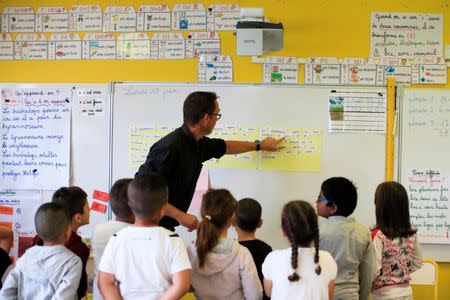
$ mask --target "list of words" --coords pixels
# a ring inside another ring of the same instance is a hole
[[[70,89],[5,89],[1,90],[2,112],[2,144],[0,185],[6,188],[54,190],[69,183],[70,151],[70,116],[71,94]]]
[[[406,188],[409,196],[409,203],[412,226],[418,228],[418,234],[422,242],[448,243],[450,226],[450,218],[449,185],[448,174],[444,174],[442,170],[434,169],[413,169],[409,171]]]

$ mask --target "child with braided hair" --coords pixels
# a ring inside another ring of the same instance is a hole
[[[222,189],[211,189],[202,197],[201,214],[202,220],[197,231],[197,238],[196,243],[187,249],[192,266],[191,284],[195,291],[196,298],[203,300],[211,299],[220,300],[258,300],[262,298],[262,288],[253,259],[248,249],[235,240],[227,237],[228,230],[233,223],[238,203],[228,190]]]
[[[284,206],[281,219],[283,235],[287,237],[291,245],[290,248],[274,251],[267,256],[262,266],[262,270],[264,277],[264,288],[266,295],[270,296],[272,300],[283,299],[304,299],[313,300],[332,299],[334,288],[334,282],[337,272],[337,266],[331,255],[325,251],[319,250],[319,233],[317,217],[313,207],[307,202],[303,201],[291,201]]]

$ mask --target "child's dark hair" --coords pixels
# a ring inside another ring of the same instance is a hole
[[[378,185],[375,194],[376,218],[376,227],[380,229],[388,238],[392,239],[396,238],[409,237],[418,231],[417,229],[413,229],[410,222],[409,204],[407,192],[403,186],[399,183],[390,181],[392,182],[384,182]]]
[[[69,187],[62,187],[56,191],[54,193],[52,197],[52,202],[57,203],[65,207],[68,213],[70,218],[72,218],[77,214],[83,214],[85,205],[87,201],[87,196],[86,192],[79,187],[75,186]]]
[[[218,243],[221,230],[226,226],[228,221],[232,217],[236,210],[237,204],[236,200],[228,190],[224,189],[211,189],[202,197],[201,212],[202,221],[200,223],[197,233],[196,247],[199,261],[199,267],[202,268],[205,264],[207,255]]]
[[[290,243],[292,248],[291,261],[291,265],[294,271],[288,278],[290,282],[298,281],[301,277],[297,274],[298,260],[298,247],[310,247],[312,242],[314,241],[315,253],[314,258],[314,262],[316,266],[315,270],[317,275],[321,275],[321,268],[319,264],[319,232],[317,216],[313,207],[308,202],[300,200],[292,201],[288,203],[283,207],[282,216],[282,228]]]
[[[58,241],[68,226],[71,226],[72,222],[71,218],[68,211],[63,205],[56,203],[51,202],[49,203],[45,203],[40,206],[36,212],[35,217],[35,223],[36,231],[40,238],[44,241],[50,242],[54,242]]]
[[[236,223],[239,228],[245,231],[250,232],[254,232],[257,228],[261,220],[262,208],[260,204],[255,200],[251,198],[245,198],[240,200],[237,204],[236,219]]]
[[[156,173],[152,173],[148,174],[142,174],[138,175],[129,183],[127,192],[131,209],[136,217],[143,220],[151,221],[154,223],[159,223],[159,213],[161,209],[168,201],[168,190],[167,183],[164,177]]]
[[[124,178],[116,181],[112,186],[109,194],[110,198],[110,202],[111,208],[115,216],[122,218],[127,218],[133,215],[128,203],[128,197],[127,192],[128,186],[132,179],[130,178]]]
[[[336,203],[337,209],[335,215],[338,215],[347,217],[353,213],[356,207],[357,203],[357,191],[355,186],[352,181],[346,178],[342,177],[333,177],[324,181],[321,186],[321,190],[325,198],[331,201],[327,203],[327,206],[331,206]]]

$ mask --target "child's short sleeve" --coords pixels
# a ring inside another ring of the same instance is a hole
[[[262,270],[263,276],[265,279],[272,280],[272,274],[273,274],[272,270],[272,266],[275,256],[275,252],[270,252],[266,257],[262,265]]]
[[[110,239],[106,246],[99,265],[98,269],[103,272],[114,274],[116,273],[116,269],[115,266],[117,265],[115,261],[116,260],[115,253],[117,238],[114,234]]]
[[[325,251],[320,251],[319,254],[319,263],[321,266],[322,271],[326,277],[327,281],[331,281],[336,279],[337,275],[337,265],[331,254]]]
[[[177,237],[170,237],[171,241],[172,248],[172,252],[170,264],[170,273],[173,274],[187,269],[191,269],[191,265],[187,252],[186,248],[181,238]]]

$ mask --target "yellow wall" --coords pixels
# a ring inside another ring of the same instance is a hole
[[[310,1],[288,0],[268,0],[192,1],[184,0],[152,1],[150,3],[168,3],[171,7],[176,3],[202,2],[206,8],[211,4],[236,3],[243,7],[264,7],[266,16],[274,22],[282,22],[285,29],[285,45],[283,50],[271,55],[287,55],[302,58],[309,56],[365,57],[369,55],[370,12],[379,11],[434,13],[444,13],[444,44],[450,44],[450,0],[375,0],[320,0]],[[8,61],[0,61],[0,82],[101,83],[115,81],[195,82],[197,77],[196,59],[178,61]],[[236,57],[235,52],[235,38],[231,32],[220,32],[223,54],[231,55],[234,63],[234,82],[261,82],[261,65],[252,64],[250,57]],[[32,1],[10,1],[0,0],[0,10],[7,6],[31,6],[35,9],[39,6],[82,4],[99,4],[103,10],[106,5],[135,5],[136,10],[139,4],[149,4],[150,1],[83,0],[77,1],[48,0]],[[450,281],[450,263],[441,263],[441,280],[440,299],[450,299],[450,285],[443,284]],[[429,299],[428,289],[424,288],[415,289],[416,299]],[[446,88],[450,87],[447,83]]]

